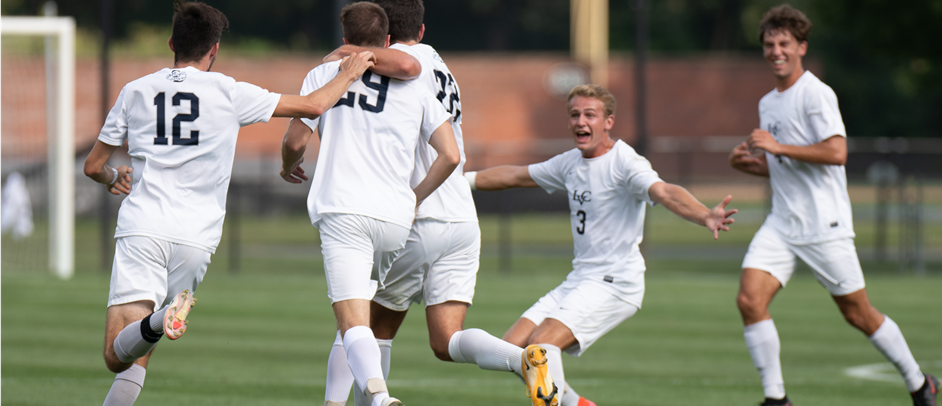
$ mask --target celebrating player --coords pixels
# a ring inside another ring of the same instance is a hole
[[[423,82],[397,80],[367,71],[342,99],[319,119],[292,122],[284,139],[282,176],[291,183],[307,179],[299,165],[308,140],[315,129],[322,138],[308,203],[312,223],[320,230],[329,297],[332,303],[349,369],[372,406],[402,405],[397,399],[389,397],[381,364],[381,352],[370,325],[370,303],[377,289],[381,289],[393,259],[405,246],[418,206],[454,171],[460,161],[460,154],[447,112]],[[379,5],[359,1],[344,8],[341,15],[345,43],[363,46],[386,47],[389,43],[387,16]],[[302,93],[319,88],[337,73],[337,62],[329,62],[312,70],[303,82]],[[417,148],[423,150],[427,144],[437,153],[420,182],[410,188]]]
[[[419,43],[426,32],[423,22],[424,6],[422,0],[378,0],[390,19],[390,42],[396,43],[388,49],[368,49],[382,56],[383,63],[373,67],[372,71],[385,74],[406,74],[395,61],[395,54],[409,53],[421,62],[421,76],[417,80],[426,87],[424,91],[435,96],[450,113],[451,124],[459,146],[461,159],[458,167],[441,186],[420,205],[405,248],[395,260],[387,276],[385,289],[376,293],[371,304],[371,326],[382,351],[384,372],[387,377],[392,342],[412,303],[425,302],[430,346],[440,360],[476,364],[484,369],[513,372],[524,377],[527,383],[527,393],[534,405],[555,404],[552,378],[548,376],[542,349],[535,346],[526,350],[497,338],[481,329],[463,329],[463,322],[473,297],[480,256],[480,232],[471,191],[462,175],[465,158],[463,149],[459,87],[452,74],[433,47]],[[328,366],[326,405],[345,404],[354,380],[346,363],[343,345],[339,335],[332,348]],[[416,152],[417,159],[412,178],[413,186],[423,179],[436,155],[434,149],[420,143]],[[366,49],[357,46],[345,45],[327,57],[328,60],[358,53]],[[359,390],[354,392],[358,405],[362,404]]]
[[[770,177],[773,194],[772,211],[752,240],[742,265],[741,282],[737,302],[745,327],[744,337],[754,363],[760,374],[765,396],[764,405],[792,405],[786,396],[779,355],[780,340],[768,307],[776,293],[785,286],[794,271],[797,256],[812,268],[817,279],[830,293],[847,322],[866,334],[875,347],[899,370],[916,406],[936,405],[938,382],[934,376],[922,374],[897,324],[870,304],[865,288],[864,279],[854,244],[854,234],[844,166],[847,157],[846,134],[834,92],[810,72],[803,70],[802,59],[808,49],[807,38],[812,25],[803,13],[787,5],[771,8],[762,18],[759,31],[765,58],[771,65],[777,86],[759,101],[760,129],[753,130],[747,141],[738,146],[731,152],[730,163],[734,168],[753,175]]]
[[[738,211],[724,209],[733,197],[728,196],[711,211],[682,187],[662,182],[647,160],[622,141],[613,140],[609,133],[614,124],[616,102],[614,96],[602,87],[594,85],[580,85],[571,90],[568,100],[569,128],[577,147],[541,163],[525,166],[503,166],[464,174],[471,185],[478,190],[499,190],[517,187],[541,187],[548,192],[565,191],[570,197],[571,225],[575,248],[573,270],[564,282],[539,300],[505,333],[504,340],[517,345],[538,344],[547,351],[549,371],[562,393],[561,405],[566,406],[589,404],[566,384],[561,355],[561,350],[578,357],[603,335],[636,313],[641,307],[644,291],[644,261],[639,250],[644,224],[645,204],[660,204],[685,219],[706,227],[716,239],[734,220],[728,217]]]
[[[305,96],[282,96],[209,70],[218,54],[221,33],[229,27],[224,13],[203,3],[176,2],[170,47],[175,55],[174,65],[134,81],[123,87],[84,166],[84,173],[116,194],[129,194],[120,207],[115,235],[117,239],[107,311],[104,356],[107,367],[118,374],[104,402],[104,406],[133,405],[141,390],[150,353],[164,333],[171,339],[178,339],[186,329],[186,318],[195,299],[193,294],[205,275],[211,257],[220,240],[238,128],[275,117],[316,117],[333,105],[353,82],[372,64],[372,53],[358,54],[340,63],[340,72],[330,84]],[[106,162],[127,139],[132,166],[111,167]]]

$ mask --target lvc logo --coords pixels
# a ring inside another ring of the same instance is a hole
[[[183,82],[186,78],[187,76],[185,72],[181,70],[179,70],[173,69],[175,70],[171,70],[169,74],[167,75],[166,79],[171,80],[174,82]]]
[[[584,191],[580,193],[579,194],[578,190],[574,190],[573,193],[572,199],[579,202],[581,207],[583,203],[591,201],[591,191]]]
[[[778,139],[778,136],[782,129],[782,124],[780,121],[776,121],[776,122],[768,124],[768,131],[772,134],[774,138]]]

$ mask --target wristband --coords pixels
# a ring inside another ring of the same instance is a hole
[[[472,171],[468,172],[465,172],[463,175],[465,178],[469,183],[471,190],[477,190],[477,188],[475,184],[475,181],[477,173],[476,171]]]
[[[115,168],[111,168],[113,172],[113,178],[107,185],[108,187],[112,186],[117,182],[118,178],[118,170]]]

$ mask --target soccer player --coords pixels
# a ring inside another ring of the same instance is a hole
[[[470,187],[462,176],[465,159],[462,142],[460,92],[455,78],[433,47],[420,43],[425,33],[423,21],[424,7],[422,0],[377,0],[389,17],[390,42],[396,43],[387,50],[345,45],[326,58],[330,60],[368,50],[375,52],[384,62],[370,69],[376,73],[408,75],[396,62],[395,54],[412,55],[421,62],[421,74],[418,80],[426,87],[424,91],[435,96],[450,113],[450,122],[458,143],[461,159],[457,168],[440,187],[420,205],[404,250],[394,261],[387,277],[384,290],[377,292],[371,303],[371,325],[382,352],[384,372],[387,378],[392,342],[411,304],[424,302],[429,332],[429,342],[434,354],[441,360],[475,364],[484,369],[513,372],[524,377],[527,384],[527,393],[534,405],[554,404],[553,379],[547,375],[542,349],[536,347],[525,349],[506,342],[480,329],[463,329],[463,322],[473,298],[480,253],[480,231]],[[346,364],[343,344],[337,335],[329,360],[325,401],[327,405],[345,404],[354,380]],[[433,149],[420,143],[416,152],[417,158],[411,184],[416,185],[427,173],[436,153]],[[358,405],[362,403],[358,389],[354,396]]]
[[[308,202],[312,224],[320,230],[329,297],[332,303],[349,369],[372,406],[402,405],[397,399],[389,397],[381,364],[381,351],[370,325],[370,302],[377,290],[381,289],[393,259],[405,246],[418,206],[453,172],[460,162],[460,154],[447,112],[422,81],[401,81],[367,71],[342,100],[318,119],[292,122],[284,138],[282,176],[291,183],[307,179],[299,165],[307,141],[316,129],[322,139]],[[341,18],[345,42],[362,46],[385,47],[389,44],[387,16],[380,6],[367,2],[358,2],[343,8]],[[319,88],[337,73],[337,62],[328,62],[312,70],[305,79],[301,93]],[[420,182],[411,185],[417,150],[428,145],[437,153]]]
[[[317,117],[333,105],[372,62],[373,54],[363,52],[340,63],[340,73],[326,86],[305,96],[282,96],[209,70],[218,54],[221,33],[229,27],[225,14],[207,4],[176,2],[170,46],[175,56],[173,66],[128,83],[121,91],[84,166],[84,173],[116,194],[129,194],[120,207],[115,236],[117,240],[107,309],[104,354],[106,366],[117,375],[103,405],[133,405],[142,388],[151,351],[163,335],[177,340],[186,330],[186,318],[195,299],[193,294],[205,275],[212,254],[220,240],[238,130],[241,126],[267,121],[272,117]],[[109,157],[127,140],[133,166],[110,167],[107,163]]]
[[[538,344],[545,349],[549,372],[562,394],[560,403],[564,406],[589,405],[566,382],[561,355],[562,350],[578,357],[606,333],[635,314],[641,307],[644,291],[644,261],[639,250],[644,224],[645,204],[659,204],[685,219],[705,227],[718,239],[720,230],[727,231],[736,210],[725,210],[732,197],[728,196],[711,211],[682,187],[663,182],[646,159],[622,141],[613,140],[609,133],[614,124],[616,101],[611,93],[598,85],[580,85],[571,90],[568,99],[569,126],[576,148],[556,156],[544,162],[527,166],[502,166],[464,174],[470,184],[478,190],[500,190],[517,187],[541,187],[548,192],[565,191],[569,199],[574,250],[573,270],[562,284],[540,299],[506,332],[503,339],[516,345]]]
[[[737,304],[743,319],[745,341],[762,381],[765,398],[763,405],[792,405],[786,396],[779,355],[780,340],[768,307],[776,293],[785,286],[794,271],[797,256],[812,268],[817,279],[830,293],[847,322],[864,333],[881,353],[898,368],[916,406],[936,405],[938,382],[934,376],[922,374],[897,324],[872,306],[866,293],[864,279],[854,244],[854,234],[844,166],[847,157],[846,134],[834,92],[810,72],[803,70],[802,59],[808,48],[807,40],[812,24],[803,13],[787,5],[771,8],[762,18],[759,29],[759,38],[775,79],[776,87],[759,101],[760,128],[752,131],[747,141],[734,148],[729,159],[734,168],[747,173],[770,178],[773,195],[772,211],[754,237],[744,258]]]

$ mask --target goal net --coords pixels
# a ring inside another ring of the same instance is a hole
[[[74,270],[74,255],[75,135],[75,23],[71,17],[4,17],[0,18],[1,50],[0,67],[2,111],[0,115],[0,161],[3,185],[2,202],[3,231],[1,260],[3,271],[53,270],[61,278],[70,278]]]

